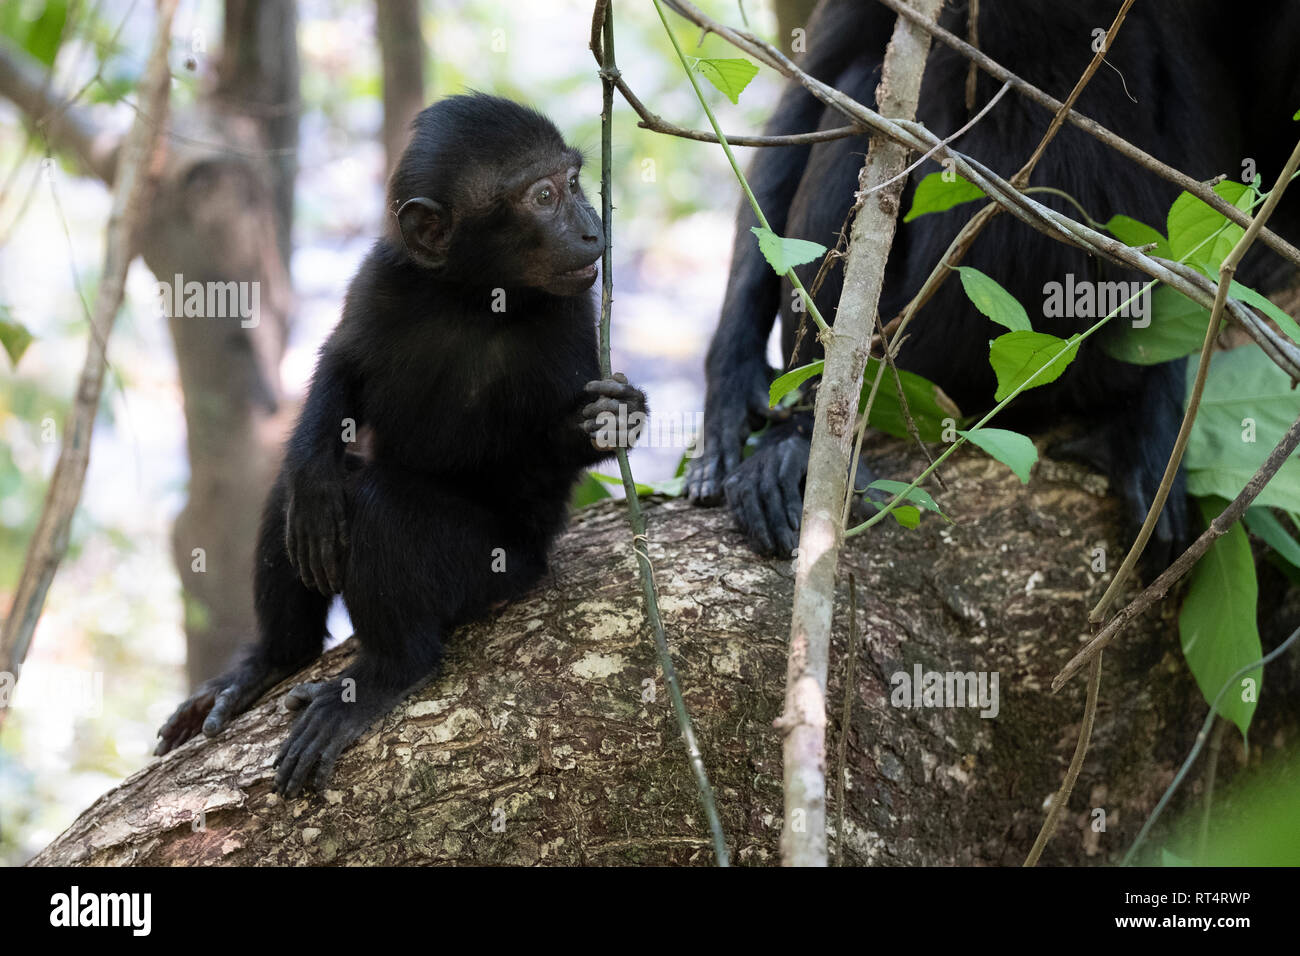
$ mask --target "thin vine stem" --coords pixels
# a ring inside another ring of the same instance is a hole
[[[700,87],[696,75],[669,24],[659,0],[652,0],[659,17],[683,68],[735,175],[761,227],[769,232],[773,231],[746,179],[723,132]],[[827,333],[831,330],[792,267],[784,275],[800,295],[806,309],[821,333]]]
[[[667,641],[657,599],[653,567],[649,557],[646,524],[625,447],[618,447],[616,456],[626,495],[628,518],[633,534],[633,549],[637,559],[648,620],[669,694],[710,830],[717,866],[729,867],[729,851],[709,779],[684,700]],[[613,93],[618,72],[615,60],[612,2],[605,0],[595,6],[595,15],[604,19],[601,28],[602,42],[597,50],[603,87],[601,188],[604,249],[602,256],[602,298],[599,335],[601,376],[608,378],[611,373],[610,334],[612,311],[612,123]],[[597,35],[593,23],[593,41]]]

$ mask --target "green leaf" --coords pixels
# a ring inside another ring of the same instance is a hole
[[[1167,229],[1172,257],[1198,267],[1211,276],[1216,276],[1223,259],[1244,234],[1244,230],[1191,194],[1184,192],[1174,201],[1167,218]],[[1232,180],[1226,180],[1214,186],[1214,192],[1227,201],[1246,211],[1250,210],[1254,193],[1249,186]]]
[[[809,262],[822,256],[827,252],[827,248],[818,243],[806,240],[780,237],[770,230],[759,227],[751,227],[751,231],[757,236],[761,252],[772,268],[780,275],[784,275],[795,266]]]
[[[908,505],[901,505],[896,507],[890,512],[890,516],[901,526],[910,530],[917,528],[920,522],[920,511],[915,507]]]
[[[584,474],[574,487],[570,499],[570,509],[575,510],[583,508],[600,500],[612,497],[604,485],[589,472]]]
[[[1037,459],[1037,451],[1031,440],[1022,434],[1008,430],[991,428],[982,428],[958,432],[992,457],[1011,468],[1024,484],[1028,483],[1031,468]]]
[[[34,338],[30,332],[20,323],[10,317],[10,310],[6,307],[0,307],[0,344],[8,355],[11,365],[16,368],[22,356]]]
[[[996,281],[977,269],[967,266],[961,266],[956,268],[967,296],[980,312],[990,319],[1013,331],[1030,331],[1032,327],[1024,307]]]
[[[680,497],[685,493],[686,477],[684,474],[650,483],[648,487],[650,494],[657,494],[672,497]],[[641,496],[640,490],[637,495]],[[639,483],[638,489],[642,487]]]
[[[1300,121],[1300,110],[1298,110],[1293,116],[1293,121]]]
[[[738,103],[738,97],[758,73],[758,66],[745,58],[702,58],[695,61],[694,68],[707,79],[734,104]]]
[[[892,480],[878,479],[869,484],[868,488],[883,491],[896,496],[905,492],[905,499],[942,517],[951,524],[951,519],[943,512],[927,491],[919,487],[909,489],[907,483]]]
[[[1245,304],[1253,306],[1259,309],[1276,322],[1280,329],[1295,342],[1300,343],[1300,325],[1288,314],[1266,297],[1252,289],[1232,280],[1230,284],[1230,294]]]
[[[1109,355],[1119,360],[1141,365],[1157,364],[1199,352],[1203,343],[1210,312],[1174,289],[1164,285],[1157,285],[1151,296],[1151,322],[1146,328],[1135,328],[1130,325],[1121,326],[1115,333],[1102,337],[1102,348]]]
[[[1013,331],[1000,336],[990,344],[990,362],[997,376],[998,386],[994,400],[1001,402],[1023,384],[1033,378],[1030,388],[1042,386],[1059,378],[1078,353],[1078,336],[1073,336],[1068,342],[1050,334],[1028,331]],[[1065,354],[1036,376],[1040,369],[1064,349]]]
[[[817,360],[809,364],[792,370],[781,375],[771,383],[769,390],[769,406],[775,408],[784,396],[800,386],[808,379],[822,373],[824,366],[824,360]]]
[[[1244,522],[1248,530],[1258,536],[1280,557],[1296,568],[1300,568],[1300,545],[1279,520],[1265,507],[1249,507],[1245,513]]]
[[[916,507],[900,504],[888,513],[897,524],[911,531],[920,525],[920,512]],[[878,511],[884,511],[886,505],[868,498],[862,499]]]
[[[1188,490],[1192,495],[1235,498],[1296,419],[1300,417],[1300,391],[1292,391],[1288,375],[1269,360],[1259,348],[1243,347],[1213,355],[1206,385],[1189,440],[1185,458]],[[1292,511],[1300,510],[1300,458],[1290,457],[1257,496],[1255,505],[1276,507]],[[1190,392],[1193,376],[1190,359],[1186,385]]]
[[[1248,537],[1238,522],[1227,533],[1215,541],[1193,569],[1188,590],[1179,615],[1180,640],[1185,658],[1206,702],[1211,703],[1228,680],[1238,669],[1263,656],[1256,623],[1257,585]],[[1245,739],[1256,705],[1255,700],[1243,700],[1243,687],[1234,684],[1219,703],[1219,713],[1236,724]],[[1217,516],[1226,502],[1201,500],[1199,504],[1207,523]],[[1256,668],[1239,681],[1253,680],[1256,700],[1262,684],[1263,668]]]
[[[1282,757],[1262,774],[1245,776],[1240,783],[1234,778],[1231,793],[1232,813],[1215,813],[1215,823],[1209,829],[1205,850],[1193,862],[1199,866],[1295,866],[1300,859],[1300,761],[1293,755]],[[1188,801],[1185,831],[1189,831],[1189,845],[1197,845],[1200,828],[1201,808]]]
[[[39,15],[32,24],[23,43],[24,49],[47,67],[53,65],[61,44],[68,12],[66,0],[46,0]]]
[[[960,409],[938,386],[921,376],[899,368],[898,374],[912,419],[922,440],[929,442],[944,441],[945,420],[959,421],[962,417]],[[869,426],[893,436],[906,439],[910,438],[905,414],[892,373],[886,369],[868,419]],[[859,402],[859,413],[863,411],[880,364],[880,359],[870,358],[866,364]]]
[[[1172,258],[1168,241],[1158,230],[1128,216],[1115,215],[1105,225],[1105,229],[1126,245],[1132,247],[1143,247],[1155,243],[1155,248],[1148,254],[1165,258]]]
[[[986,194],[980,187],[959,176],[951,181],[944,181],[945,173],[935,172],[924,177],[917,186],[913,196],[912,206],[904,218],[904,224],[922,215],[945,211],[957,205],[984,198]]]
[[[608,485],[616,486],[621,488],[623,484],[621,477],[607,475],[595,472],[588,472],[589,476],[598,482]],[[638,482],[634,482],[634,487],[638,497],[644,497],[655,493],[655,489],[650,485],[645,484]]]

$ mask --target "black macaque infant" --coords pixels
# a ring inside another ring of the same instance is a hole
[[[447,635],[460,624],[525,591],[545,573],[549,547],[565,524],[572,489],[581,472],[635,441],[638,425],[619,436],[614,421],[644,423],[646,396],[620,375],[600,381],[595,303],[590,292],[604,246],[602,225],[579,185],[580,156],[541,113],[504,99],[474,93],[445,99],[423,111],[414,122],[412,140],[389,183],[390,229],[375,244],[349,287],[341,321],[321,350],[310,390],[264,511],[257,548],[254,598],[260,637],[239,666],[202,686],[160,729],[159,755],[199,733],[215,736],[271,687],[301,669],[321,653],[331,595],[342,594],[361,644],[357,659],[334,680],[294,687],[285,703],[301,712],[277,759],[276,789],[288,796],[328,783],[339,754],[436,670]]]

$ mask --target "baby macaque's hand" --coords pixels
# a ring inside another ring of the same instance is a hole
[[[615,372],[611,378],[587,383],[584,390],[596,399],[583,408],[580,428],[589,435],[593,447],[603,451],[632,447],[641,434],[648,417],[648,406],[645,394],[639,389],[629,384],[625,375]]]

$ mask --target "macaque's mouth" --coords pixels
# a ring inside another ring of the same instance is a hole
[[[597,263],[593,262],[583,267],[556,275],[554,278],[564,280],[594,280],[597,273]]]

